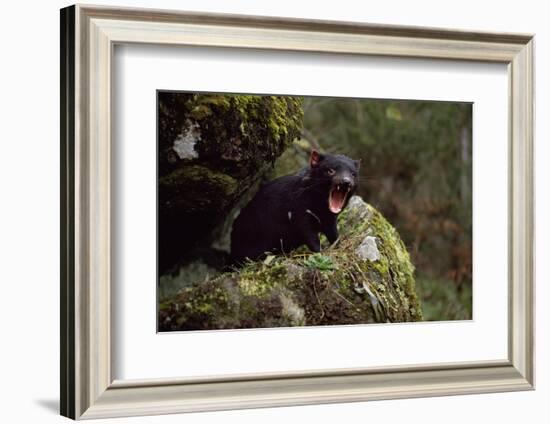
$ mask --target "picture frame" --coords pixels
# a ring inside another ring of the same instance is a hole
[[[305,20],[76,5],[61,10],[61,414],[70,418],[80,419],[326,403],[458,394],[530,390],[534,389],[534,244],[533,35],[472,32],[438,29]],[[508,165],[509,172],[508,239],[508,360],[348,369],[227,376],[177,378],[123,381],[114,379],[112,372],[112,266],[111,189],[114,164],[111,159],[112,135],[112,62],[113,46],[127,43],[278,50],[501,63],[507,65],[509,86]]]

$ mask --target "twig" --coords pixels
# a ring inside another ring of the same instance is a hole
[[[317,299],[319,305],[321,309],[322,313],[320,317],[320,319],[323,319],[325,315],[325,312],[319,297],[316,288],[316,283],[317,275],[318,271],[315,271],[313,275],[313,283],[314,293]]]
[[[332,244],[330,244],[327,250],[331,250],[335,248],[336,248],[339,243],[341,239],[340,235]]]
[[[320,145],[317,140],[317,139],[312,132],[305,128],[302,128],[302,137],[311,143],[315,149],[319,150],[321,149]]]
[[[349,300],[342,295],[336,290],[333,289],[333,292],[338,296],[348,303],[349,304],[354,307],[357,307],[354,303]]]
[[[348,274],[353,281],[355,285],[356,283],[357,285],[357,282],[355,278],[355,277],[351,271],[348,271]]]

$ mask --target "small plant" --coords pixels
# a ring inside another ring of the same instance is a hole
[[[335,265],[330,257],[323,255],[319,253],[316,253],[309,256],[305,259],[304,263],[307,267],[316,269],[322,272],[326,272],[331,271],[335,269]]]

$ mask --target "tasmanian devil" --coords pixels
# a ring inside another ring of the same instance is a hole
[[[231,255],[234,263],[241,263],[247,258],[254,260],[268,253],[287,253],[304,244],[313,252],[320,252],[319,233],[323,233],[332,245],[339,236],[337,226],[337,216],[344,209],[355,190],[359,162],[343,155],[321,154],[313,149],[310,158],[310,165],[296,174],[280,177],[264,185],[246,207],[242,209],[233,226],[231,237]]]

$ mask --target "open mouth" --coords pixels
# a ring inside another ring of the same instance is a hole
[[[340,212],[343,208],[349,191],[350,191],[350,187],[345,188],[341,185],[336,185],[330,190],[329,195],[329,208],[331,212],[336,214]]]

